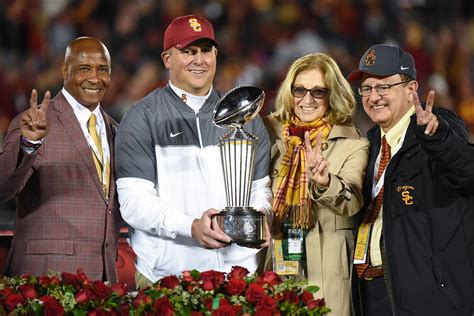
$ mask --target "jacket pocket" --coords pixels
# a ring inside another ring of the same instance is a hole
[[[462,301],[458,292],[448,273],[441,260],[437,256],[433,256],[432,259],[434,270],[435,275],[437,282],[438,287],[441,292],[447,297],[455,309],[459,309],[463,306]]]
[[[74,241],[68,240],[60,240],[38,239],[33,240],[28,240],[26,252],[28,255],[37,254],[53,254],[74,255]]]

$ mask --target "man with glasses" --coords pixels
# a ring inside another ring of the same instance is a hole
[[[415,64],[412,56],[398,47],[384,44],[370,47],[361,58],[358,69],[353,71],[347,78],[351,81],[361,81],[358,90],[365,111],[376,125],[368,133],[371,147],[365,186],[365,207],[361,213],[354,260],[361,300],[360,312],[365,315],[472,315],[474,311],[474,211],[472,207],[474,192],[474,146],[468,142],[468,135],[464,123],[456,114],[443,108],[433,107],[434,91],[429,91],[425,105],[421,105],[418,97]]]

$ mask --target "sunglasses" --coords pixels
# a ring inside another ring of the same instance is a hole
[[[304,98],[306,95],[308,91],[312,97],[316,99],[320,99],[324,98],[327,94],[329,90],[329,89],[321,87],[316,87],[311,89],[307,89],[303,87],[297,87],[293,86],[291,89],[291,93],[294,97],[299,98]]]

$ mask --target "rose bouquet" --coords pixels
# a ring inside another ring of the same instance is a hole
[[[212,270],[203,272],[194,271],[186,271],[179,277],[173,275],[163,278],[151,286],[134,293],[128,293],[124,284],[119,283],[110,285],[101,281],[90,281],[81,269],[77,274],[64,273],[57,275],[36,277],[29,275],[18,277],[0,279],[0,315],[189,315],[193,316],[204,315],[323,315],[331,310],[325,306],[324,299],[314,299],[313,294],[319,289],[315,286],[304,287],[303,283],[295,281],[291,278],[284,278],[273,272],[266,272],[261,275],[250,275],[247,269],[240,267],[233,267],[232,271],[228,274]]]
[[[127,315],[132,300],[124,284],[118,283],[111,286],[101,281],[90,281],[83,271],[79,269],[76,274],[64,272],[60,275],[52,275],[36,277],[32,275],[23,275],[19,277],[4,277],[0,279],[0,315],[115,315]]]

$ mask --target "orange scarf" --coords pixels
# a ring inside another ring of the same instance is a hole
[[[309,229],[314,228],[314,217],[310,208],[310,200],[308,192],[308,178],[306,172],[306,156],[304,140],[304,131],[310,131],[310,141],[314,147],[317,135],[321,132],[323,141],[327,139],[331,126],[325,118],[323,118],[311,123],[305,123],[294,117],[291,123],[286,123],[283,125],[282,138],[286,148],[285,154],[278,168],[277,189],[274,196],[273,207],[277,228],[285,216],[291,216],[294,226]]]

